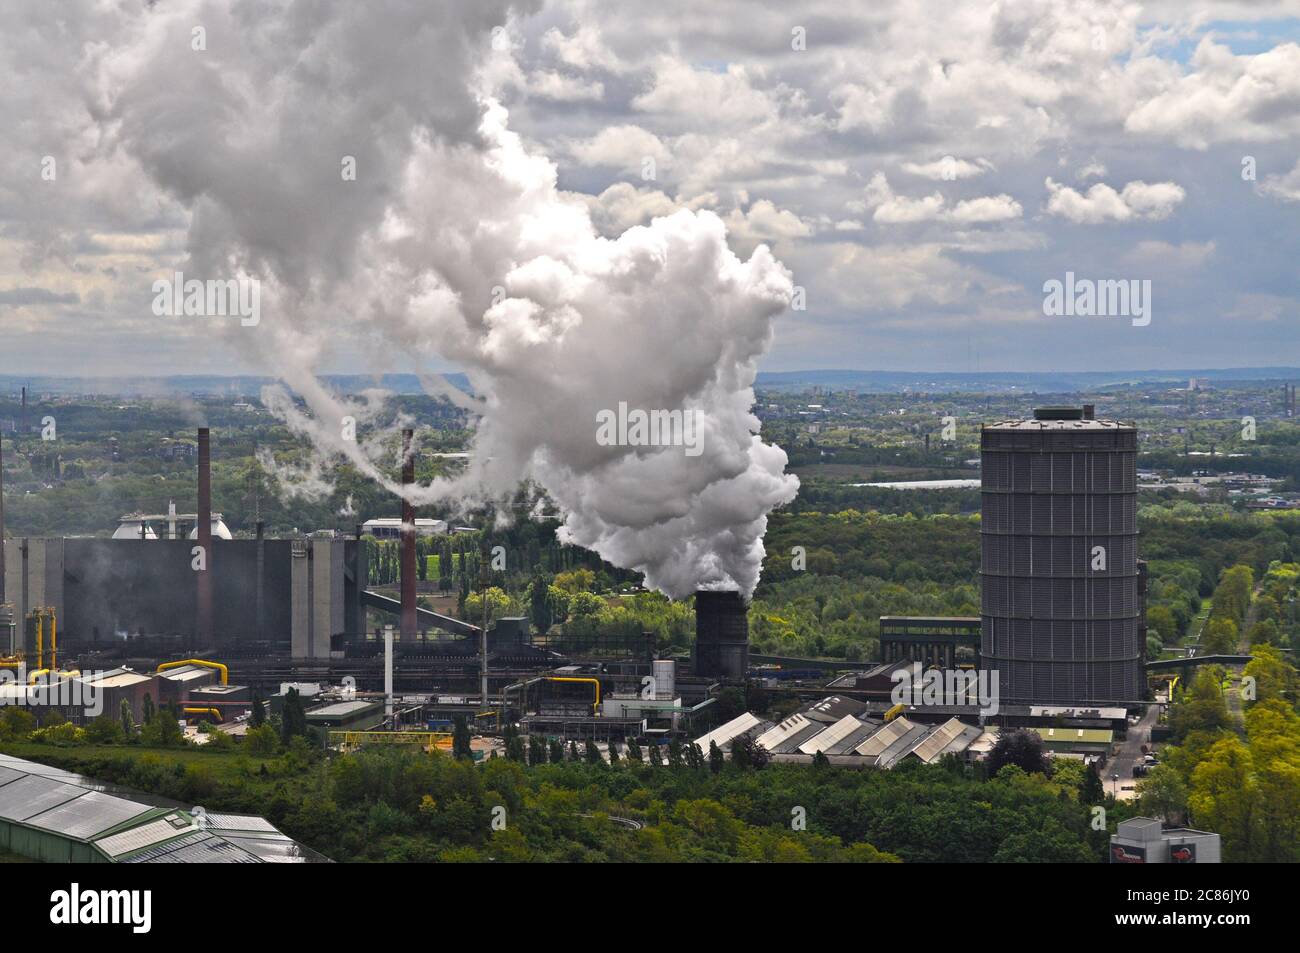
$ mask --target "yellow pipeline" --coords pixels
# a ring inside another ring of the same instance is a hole
[[[593,704],[593,713],[597,710],[600,704],[600,683],[598,679],[585,677],[567,677],[547,676],[544,680],[555,682],[590,683],[595,686],[595,700]]]
[[[50,621],[51,656],[50,661],[50,669],[57,671],[57,625],[55,613],[51,609],[49,617]]]
[[[183,707],[182,712],[187,715],[192,715],[207,714],[211,715],[216,722],[220,722],[224,719],[221,713],[216,707]]]
[[[35,684],[41,675],[46,675],[48,680],[48,676],[52,675],[61,678],[69,678],[81,675],[80,670],[70,670],[62,671],[46,668],[42,668],[29,673],[29,684]]]
[[[228,685],[228,668],[225,664],[199,659],[186,659],[158,664],[155,674],[161,673],[165,670],[186,665],[195,665],[208,667],[216,670],[220,673],[221,685]]]

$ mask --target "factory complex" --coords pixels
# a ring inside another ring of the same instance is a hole
[[[341,749],[386,741],[449,748],[452,728],[463,719],[477,738],[499,738],[505,727],[564,741],[663,743],[684,739],[726,753],[745,738],[775,761],[890,769],[910,761],[980,760],[1004,727],[1035,729],[1052,755],[1104,764],[1149,702],[1145,672],[1144,570],[1136,546],[1136,431],[1082,408],[1041,408],[1032,419],[986,424],[982,434],[981,615],[969,617],[882,617],[879,659],[868,662],[750,656],[747,603],[736,590],[702,590],[695,594],[695,641],[689,656],[659,657],[652,637],[560,653],[522,617],[502,617],[482,625],[420,606],[415,537],[455,533],[445,520],[423,519],[405,498],[400,519],[371,519],[349,539],[335,532],[269,539],[258,522],[252,538],[234,538],[212,503],[209,430],[197,431],[198,508],[195,513],[128,514],[111,538],[6,538],[0,560],[0,667],[21,675],[0,686],[0,702],[61,711],[74,725],[121,711],[140,722],[149,706],[173,706],[183,721],[240,736],[256,703],[276,712],[293,693],[324,744]],[[197,831],[184,813],[150,814],[139,813],[90,825],[68,856],[108,855],[136,831],[176,828],[175,859],[255,850],[219,829]],[[759,713],[721,714],[725,687],[761,685],[788,716],[773,723]],[[369,585],[366,540],[392,537],[401,549],[395,592]],[[899,698],[900,680],[967,675],[983,695]],[[44,812],[0,808],[12,850],[42,840]],[[0,796],[65,783],[45,812],[80,796],[74,781],[29,773],[0,784]],[[412,431],[403,433],[402,482],[414,485]]]

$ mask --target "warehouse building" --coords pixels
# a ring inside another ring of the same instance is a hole
[[[970,759],[969,749],[984,733],[983,729],[951,717],[939,724],[926,724],[899,717],[886,721],[864,716],[862,703],[840,696],[830,696],[807,706],[774,726],[750,714],[743,714],[696,740],[696,744],[706,753],[711,742],[726,752],[738,737],[749,736],[776,762],[809,763],[819,754],[836,766],[891,768],[909,759],[928,764],[936,763],[948,754]]]
[[[326,859],[288,837],[263,818],[254,816],[206,813],[200,808],[187,810],[125,792],[104,792],[104,784],[63,769],[0,754],[0,849],[46,863],[205,863],[318,862]]]
[[[743,713],[695,740],[696,744],[707,757],[711,744],[716,744],[719,749],[725,751],[729,750],[732,743],[742,736],[758,736],[773,727],[771,723],[760,719],[750,713]]]
[[[327,730],[360,731],[375,728],[384,721],[384,705],[376,701],[352,700],[333,703],[306,712],[306,720],[309,726]]]

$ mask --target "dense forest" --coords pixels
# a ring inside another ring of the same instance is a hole
[[[606,861],[1095,862],[1103,858],[1107,833],[1091,825],[1093,801],[1109,802],[1110,827],[1132,811],[1099,795],[1099,781],[1076,763],[1063,763],[1053,775],[1008,764],[987,780],[984,768],[950,760],[938,766],[911,765],[889,772],[803,766],[720,763],[654,765],[625,756],[615,765],[593,763],[576,747],[538,765],[497,757],[480,766],[447,755],[374,748],[329,758],[298,740],[276,755],[189,750],[175,754],[108,747],[58,747],[10,742],[5,750],[212,810],[260,813],[306,845],[340,861],[471,861],[598,862]]]

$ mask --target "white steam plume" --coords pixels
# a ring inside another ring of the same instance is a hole
[[[266,394],[269,406],[329,458],[340,455],[398,494],[378,447],[344,440],[342,418],[373,413],[374,406],[340,402],[315,376],[338,353],[361,346],[410,360],[419,373],[438,357],[464,368],[480,400],[462,402],[480,415],[471,466],[463,474],[411,492],[414,503],[447,500],[473,504],[506,497],[527,477],[543,486],[564,512],[563,537],[622,567],[644,571],[649,585],[678,598],[699,587],[736,586],[749,596],[758,580],[767,514],[798,489],[782,449],[762,443],[752,411],[755,368],[792,293],[791,277],[763,245],[743,262],[728,249],[723,222],[711,212],[680,211],[611,239],[599,235],[582,200],[558,190],[554,164],[527,151],[485,85],[511,55],[495,31],[538,3],[389,1],[360,4],[166,3],[142,14],[136,43],[107,52],[91,50],[87,73],[106,151],[123,151],[190,211],[188,267],[197,277],[258,276],[262,282],[262,324],[227,332],[303,398],[311,414],[303,414],[281,389]],[[699,455],[679,447],[604,446],[597,442],[597,414],[622,405],[633,409],[695,412],[703,438]],[[189,53],[195,24],[206,27],[206,52]],[[344,156],[355,156],[355,181],[339,174]]]

